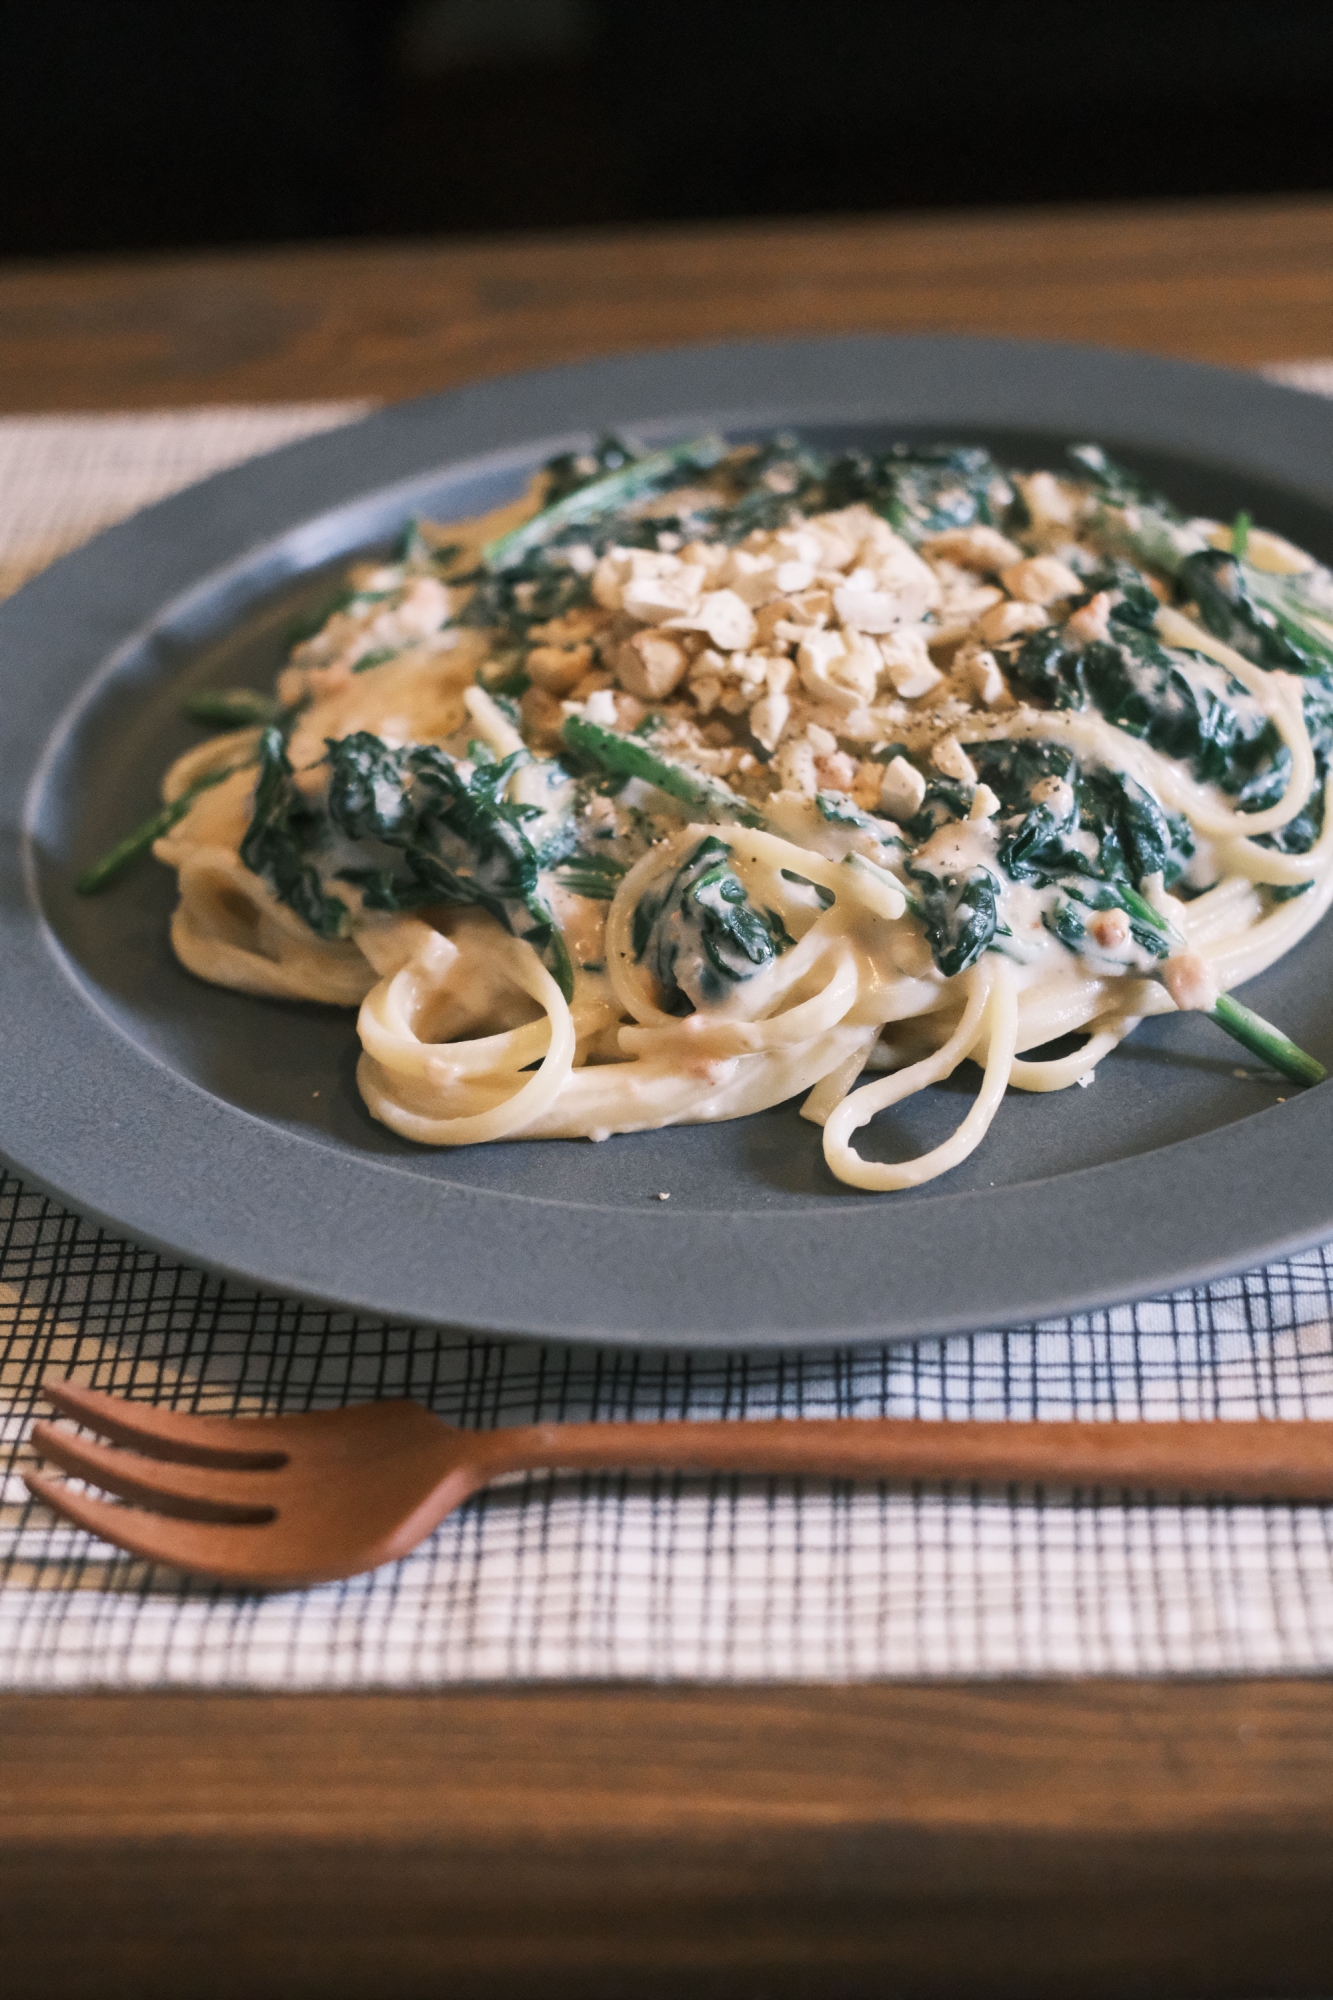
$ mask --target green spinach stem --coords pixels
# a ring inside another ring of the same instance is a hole
[[[209,728],[230,729],[269,724],[276,720],[280,712],[278,700],[255,691],[242,688],[204,689],[182,703],[182,713],[188,719]]]
[[[706,469],[726,455],[729,448],[719,437],[703,437],[647,455],[618,470],[584,484],[515,529],[485,545],[481,551],[482,564],[493,573],[511,566],[564,528],[590,521],[648,492],[685,466]]]
[[[199,796],[245,766],[233,765],[203,774],[174,800],[163,807],[113,847],[79,877],[75,884],[76,892],[85,896],[95,894],[111,885],[129,865],[185,816]]]
[[[1301,1049],[1284,1033],[1228,994],[1223,994],[1207,1017],[1241,1045],[1292,1081],[1308,1086],[1322,1082],[1328,1076],[1325,1067],[1309,1054]]]
[[[563,741],[611,772],[644,781],[712,819],[731,820],[752,828],[763,828],[768,823],[760,812],[728,787],[702,773],[655,753],[643,739],[622,734],[577,716],[568,716],[562,728]]]

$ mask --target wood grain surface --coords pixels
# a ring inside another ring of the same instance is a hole
[[[1214,205],[676,228],[487,242],[386,244],[0,267],[0,408],[16,411],[167,406],[212,401],[415,395],[494,375],[638,347],[769,334],[851,331],[973,332],[1103,342],[1238,364],[1333,354],[1333,201]]]
[[[6,1992],[40,1991],[49,1999],[493,1999],[540,1994],[554,2000],[764,2000],[958,1996],[1274,2000],[1333,1993],[1333,1687],[1317,1681],[458,1691],[426,1696],[51,1695],[0,1699],[0,1963]],[[1100,341],[1238,364],[1333,354],[1333,201],[678,229],[495,243],[374,245],[0,269],[0,410],[43,411],[425,393],[476,378],[640,346],[784,332],[950,330]]]
[[[40,1990],[48,2000],[386,1996],[666,2000],[669,1995],[875,2000],[891,1994],[1079,2000],[1134,1994],[1271,1999],[1325,1993],[1333,1955],[1333,1711],[1321,1682],[1109,1683],[831,1689],[523,1689],[393,1697],[96,1696],[0,1701],[0,1955],[7,1991]]]

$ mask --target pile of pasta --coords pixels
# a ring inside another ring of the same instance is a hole
[[[1171,550],[1156,564],[1143,555],[1143,508],[1072,471],[973,477],[974,506],[938,502],[926,521],[864,499],[806,509],[779,452],[751,477],[742,450],[679,465],[664,482],[585,516],[541,482],[515,506],[477,521],[419,529],[395,560],[356,565],[343,600],[290,652],[268,717],[203,741],[170,767],[162,789],[181,813],[153,850],[179,877],[171,942],[190,972],[248,994],[358,1008],[359,1091],[374,1118],[423,1146],[580,1137],[735,1118],[799,1097],[837,1180],[869,1191],[909,1188],[950,1170],[978,1145],[1008,1088],[1048,1093],[1083,1084],[1146,1015],[1202,1008],[1272,964],[1325,915],[1333,889],[1327,762],[1310,722],[1311,674],[1258,662],[1209,626],[1178,576],[1191,551],[1235,556],[1276,579],[1314,576],[1313,560],[1274,535],[1170,517]],[[861,1157],[857,1131],[971,1059],[981,1081],[953,1136],[922,1156],[891,1164]],[[1213,776],[1170,732],[1191,702],[1234,761]],[[757,493],[769,518],[737,534],[730,518]],[[610,477],[596,464],[574,497]],[[1072,1035],[1072,1053],[1033,1056]]]

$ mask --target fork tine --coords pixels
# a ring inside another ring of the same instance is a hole
[[[290,1428],[291,1419],[229,1419],[180,1413],[102,1393],[62,1378],[45,1377],[41,1386],[43,1396],[58,1410],[111,1442],[136,1447],[147,1456],[202,1466],[248,1470],[275,1469],[286,1462],[287,1454],[274,1432]]]
[[[270,1584],[288,1580],[279,1572],[270,1573],[259,1539],[266,1532],[263,1526],[226,1526],[171,1520],[164,1516],[122,1507],[71,1490],[60,1481],[38,1472],[24,1472],[24,1481],[30,1493],[67,1521],[118,1548],[149,1561],[165,1563],[197,1575],[235,1583]]]
[[[276,1510],[262,1473],[202,1467],[149,1458],[127,1450],[106,1446],[40,1421],[32,1427],[31,1442],[38,1454],[66,1472],[120,1497],[186,1520],[258,1524],[272,1519]]]

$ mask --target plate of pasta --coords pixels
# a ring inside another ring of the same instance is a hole
[[[388,411],[212,480],[98,539],[0,609],[10,732],[1,782],[24,831],[4,912],[9,1054],[0,1143],[20,1169],[120,1227],[245,1279],[374,1312],[496,1332],[709,1346],[887,1338],[1033,1318],[1191,1282],[1309,1242],[1333,1230],[1333,1148],[1321,1082],[1333,1051],[1333,815],[1333,410],[1257,380],[1175,362],[1021,343],[874,339],[761,344],[630,358],[501,383]]]

